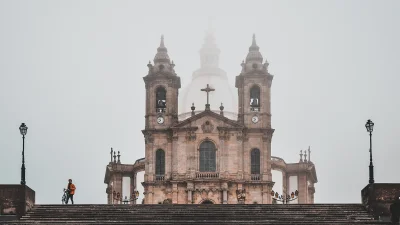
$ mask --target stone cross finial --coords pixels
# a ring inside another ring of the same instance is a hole
[[[116,163],[121,164],[120,158],[121,154],[120,156],[120,151],[118,151],[118,156],[117,154],[118,158],[118,162]]]
[[[300,152],[300,162],[303,162],[303,154],[301,149]]]
[[[110,162],[114,161],[113,160],[113,148],[111,148],[111,153],[110,151],[111,157],[111,161]]]
[[[114,157],[113,155],[114,161],[115,164],[116,162],[116,152],[114,150]]]
[[[308,158],[309,156],[308,161],[311,162],[310,160],[311,150],[310,151],[310,147],[309,145],[308,152]]]
[[[196,115],[195,114],[194,110],[195,112],[195,108],[194,103],[192,103],[191,110],[192,110],[191,115],[192,116]]]
[[[224,116],[223,115],[225,114],[223,112],[224,108],[223,104],[221,101],[221,106],[219,107],[220,109],[220,115]]]
[[[206,110],[210,110],[209,97],[209,92],[214,91],[216,90],[214,89],[209,87],[209,84],[207,84],[207,87],[203,89],[201,89],[201,91],[205,91],[207,94],[207,99]]]
[[[307,153],[305,149],[304,154],[304,162],[307,162]]]

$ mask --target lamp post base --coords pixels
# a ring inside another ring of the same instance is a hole
[[[21,185],[25,185],[26,184],[25,175],[25,165],[23,164],[21,168]]]

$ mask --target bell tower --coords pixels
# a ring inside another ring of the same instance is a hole
[[[148,74],[143,78],[145,83],[146,91],[146,101],[145,124],[145,129],[166,129],[178,121],[178,91],[181,86],[180,77],[176,74],[174,69],[175,65],[173,61],[171,61],[168,55],[167,49],[164,44],[164,38],[162,35],[161,41],[154,59],[154,65],[149,62],[148,67]]]
[[[263,63],[263,58],[256,43],[255,35],[253,34],[252,44],[249,48],[249,51],[245,61],[241,62],[242,70],[239,76],[236,76],[236,80],[235,85],[238,90],[238,121],[248,128],[271,128],[271,108],[270,110],[271,87],[273,76],[268,71],[268,62]]]
[[[270,92],[273,76],[268,71],[268,62],[263,63],[263,58],[256,43],[255,35],[253,33],[253,40],[246,58],[241,64],[242,68],[240,75],[236,76],[236,80],[235,85],[238,90],[238,122],[242,124],[245,128],[243,131],[246,138],[242,141],[245,162],[244,165],[251,165],[253,158],[257,161],[257,157],[259,157],[260,163],[260,170],[243,166],[243,172],[244,176],[252,179],[253,176],[260,174],[260,180],[263,182],[262,187],[263,190],[270,190],[273,184],[272,180],[271,165],[271,149],[272,135],[274,131],[271,127]],[[263,202],[270,202],[270,196],[263,195]]]

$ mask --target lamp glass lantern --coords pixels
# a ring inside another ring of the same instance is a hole
[[[26,123],[22,123],[19,128],[21,135],[25,136],[27,133],[27,131],[28,127],[24,124]]]
[[[369,133],[373,132],[374,123],[370,120],[368,120],[366,124],[365,125],[365,126],[367,130],[367,132],[371,132]]]

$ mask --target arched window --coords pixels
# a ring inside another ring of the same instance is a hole
[[[205,141],[201,143],[200,148],[200,172],[215,172],[216,170],[216,148],[213,142],[209,141]]]
[[[165,91],[164,87],[158,87],[156,90],[156,108],[157,112],[165,112],[166,104],[166,89]]]
[[[260,88],[256,85],[254,85],[250,90],[250,106],[253,107],[260,107]]]
[[[158,149],[156,152],[156,175],[164,175],[165,173],[165,153],[162,149]]]
[[[260,153],[259,149],[253,149],[251,152],[251,174],[260,174]]]

